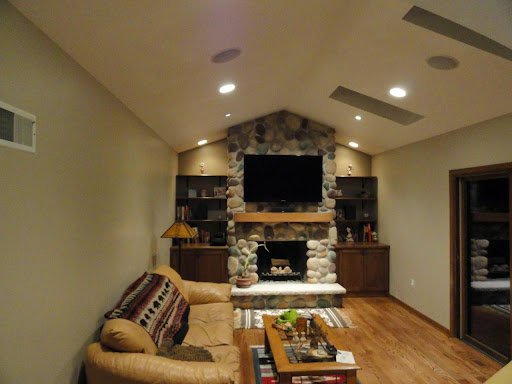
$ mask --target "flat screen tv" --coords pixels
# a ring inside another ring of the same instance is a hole
[[[244,155],[244,201],[249,202],[322,202],[322,156],[265,155]]]

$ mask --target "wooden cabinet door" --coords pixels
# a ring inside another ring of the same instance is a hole
[[[196,278],[196,267],[198,258],[197,255],[197,251],[192,249],[182,249],[181,254],[181,263],[179,271],[180,276],[185,280],[197,281]]]
[[[364,287],[364,260],[362,251],[355,249],[345,249],[341,250],[338,250],[338,272],[340,280],[340,284],[346,289],[348,293],[361,291]]]
[[[226,250],[221,250],[209,249],[207,250],[203,250],[198,254],[196,274],[197,279],[196,281],[220,283],[225,283],[228,281],[227,262],[228,254]]]
[[[385,249],[370,249],[364,251],[364,279],[365,289],[369,291],[388,291],[389,287],[389,252]]]

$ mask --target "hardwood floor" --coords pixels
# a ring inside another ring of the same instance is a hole
[[[344,311],[358,327],[354,329],[337,329],[349,350],[353,352],[357,364],[363,368],[357,375],[362,384],[389,384],[393,383],[406,384],[444,384],[455,383],[464,384],[483,383],[499,369],[501,365],[457,339],[448,337],[444,332],[412,313],[391,299],[384,297],[377,298],[344,298]],[[235,343],[241,350],[241,384],[253,384],[255,380],[249,346],[264,344],[264,330],[235,330]]]

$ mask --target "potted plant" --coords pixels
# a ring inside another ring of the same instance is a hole
[[[263,244],[258,244],[253,247],[250,251],[248,257],[247,255],[246,260],[244,266],[244,267],[241,273],[237,278],[236,285],[239,288],[248,288],[252,285],[252,281],[247,270],[249,263],[250,256],[255,252],[258,247],[262,246],[269,252],[268,248],[266,246],[266,242],[261,243]]]

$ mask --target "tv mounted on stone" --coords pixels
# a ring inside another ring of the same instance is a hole
[[[267,155],[244,155],[244,201],[249,202],[280,202],[284,203],[305,202],[314,203],[322,201],[322,184],[323,180],[322,167],[323,161],[321,156]]]

